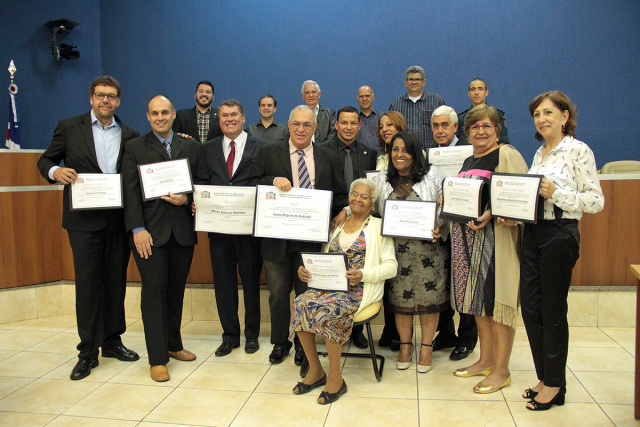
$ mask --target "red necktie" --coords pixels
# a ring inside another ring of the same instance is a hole
[[[235,157],[235,145],[234,141],[231,141],[230,146],[231,144],[231,150],[228,157],[226,162],[229,175],[230,179],[232,177],[233,173],[233,168]]]

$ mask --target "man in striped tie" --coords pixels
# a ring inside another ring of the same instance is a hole
[[[335,216],[348,202],[345,188],[343,166],[336,154],[311,142],[317,126],[313,110],[304,104],[292,109],[288,123],[290,137],[288,141],[276,142],[263,146],[256,158],[254,172],[250,184],[273,185],[284,192],[294,187],[328,190],[333,192],[332,212]],[[317,252],[321,247],[320,243],[268,238],[263,238],[261,250],[267,281],[270,293],[269,300],[271,320],[271,343],[275,346],[268,360],[275,364],[282,362],[288,355],[292,345],[288,338],[291,314],[290,295],[292,287],[297,297],[307,289],[307,285],[299,280],[297,274],[298,267],[302,265],[301,252]],[[301,364],[304,353],[296,337],[296,347],[295,364]]]

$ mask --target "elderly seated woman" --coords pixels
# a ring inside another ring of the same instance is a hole
[[[318,404],[327,404],[335,401],[348,390],[340,370],[340,360],[343,344],[349,340],[353,324],[353,319],[357,312],[382,298],[384,281],[395,276],[397,269],[393,239],[381,236],[381,219],[370,216],[377,198],[377,190],[371,181],[364,179],[357,179],[350,186],[349,203],[351,214],[345,223],[333,231],[327,244],[323,248],[324,252],[346,254],[348,262],[346,277],[350,286],[348,292],[329,292],[310,289],[296,298],[293,304],[293,325],[303,347],[309,363],[309,370],[304,380],[296,385],[293,390],[294,394],[305,394],[320,386],[325,386],[318,399]],[[329,359],[329,374],[327,375],[320,363],[315,342],[315,334],[324,335]],[[299,278],[306,283],[311,279],[311,272],[301,266],[298,271]]]

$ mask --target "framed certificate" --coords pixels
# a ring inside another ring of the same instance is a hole
[[[490,185],[491,211],[493,217],[497,217],[536,224],[537,220],[538,196],[541,182],[543,175],[525,174],[493,173],[491,178]]]
[[[253,236],[258,237],[264,237],[280,239],[309,241],[324,243],[328,241],[330,230],[332,191],[312,189],[294,188],[287,192],[281,191],[277,187],[259,185],[256,192],[255,213]]]
[[[428,162],[438,168],[442,176],[449,177],[456,177],[458,174],[463,164],[465,159],[473,155],[473,145],[464,145],[463,146],[441,147],[430,148],[428,152]]]
[[[431,230],[435,228],[436,220],[437,203],[428,201],[390,200],[386,200],[384,210],[382,221],[382,235],[392,237],[402,237],[416,239],[434,239]]]
[[[86,173],[79,173],[75,183],[70,184],[70,210],[96,209],[114,209],[123,208],[122,178],[120,174]]]
[[[143,200],[148,200],[157,199],[163,196],[168,196],[169,191],[173,194],[180,194],[191,193],[193,189],[190,167],[187,159],[173,160],[150,164],[138,165],[138,169],[141,185],[143,192]]]
[[[345,254],[323,253],[301,253],[302,260],[305,268],[311,272],[311,278],[308,283],[308,287],[314,289],[333,292],[338,291],[346,292],[349,288],[348,281],[346,276],[347,266],[347,258]]]
[[[251,235],[253,231],[256,195],[256,187],[198,185],[194,185],[193,199],[196,207],[194,226],[196,231],[212,232],[225,234],[242,235]]]
[[[375,170],[368,170],[370,171],[365,171],[365,178],[371,181],[374,181],[376,177],[379,173],[381,171]]]
[[[440,216],[457,222],[467,222],[470,220],[474,220],[481,216],[481,194],[484,181],[477,179],[450,177],[443,179],[443,204]]]

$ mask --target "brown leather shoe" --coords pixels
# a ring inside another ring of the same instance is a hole
[[[189,351],[185,349],[179,350],[181,351],[175,352],[169,351],[168,353],[170,357],[174,358],[181,361],[192,361],[196,359],[196,355]]]
[[[152,379],[157,382],[165,382],[169,380],[170,378],[166,365],[155,365],[150,367],[150,374]]]

